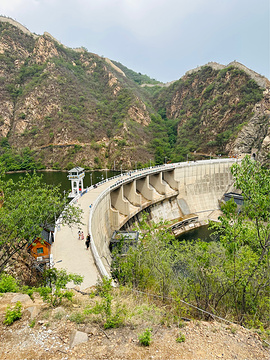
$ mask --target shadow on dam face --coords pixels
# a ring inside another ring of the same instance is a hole
[[[177,240],[181,242],[182,241],[189,241],[187,242],[201,240],[207,242],[213,241],[217,241],[218,237],[215,233],[215,231],[209,228],[208,225],[205,225],[189,230],[177,236],[176,237]]]

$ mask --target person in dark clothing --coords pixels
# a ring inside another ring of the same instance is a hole
[[[86,238],[85,244],[86,246],[86,250],[88,250],[90,245],[90,235],[89,232]]]

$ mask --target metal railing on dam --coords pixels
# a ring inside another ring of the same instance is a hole
[[[110,194],[117,189],[130,183],[163,172],[174,171],[174,176],[179,186],[179,196],[184,205],[183,208],[187,208],[190,213],[195,213],[196,205],[198,208],[198,213],[208,213],[217,207],[217,200],[225,191],[232,181],[232,177],[230,172],[230,168],[233,163],[240,161],[236,159],[214,159],[192,162],[185,162],[155,166],[150,168],[130,171],[125,174],[121,174],[109,179],[106,179],[95,185],[98,187],[107,183],[106,189],[99,194],[91,206],[88,225],[88,230],[91,236],[91,248],[95,263],[101,276],[109,276],[109,262],[107,258],[109,255],[109,243],[113,230],[111,224],[111,201]],[[82,194],[71,200],[74,204]],[[94,185],[86,189],[86,192],[92,191]],[[138,207],[138,213],[141,207]]]

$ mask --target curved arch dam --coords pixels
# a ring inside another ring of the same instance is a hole
[[[96,187],[90,187],[81,195],[73,199],[74,206],[80,207],[83,211],[82,221],[84,225],[80,228],[84,232],[85,238],[89,231],[91,238],[91,251],[87,251],[84,241],[78,239],[78,226],[70,227],[62,225],[59,219],[56,225],[55,232],[55,241],[52,250],[55,268],[63,268],[70,272],[85,276],[80,288],[82,290],[95,285],[100,276],[110,276],[110,268],[111,256],[109,247],[113,232],[124,228],[127,229],[138,220],[142,211],[147,211],[153,221],[157,222],[163,219],[172,223],[172,227],[176,232],[199,225],[205,224],[210,220],[217,220],[220,213],[219,201],[232,185],[233,180],[230,168],[237,159],[218,159],[184,163],[168,164],[131,172],[103,181]]]

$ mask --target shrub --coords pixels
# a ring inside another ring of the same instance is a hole
[[[76,285],[82,283],[83,279],[80,275],[72,274],[68,274],[64,269],[60,270],[54,268],[45,271],[43,275],[45,284],[50,284],[50,287],[46,286],[38,288],[40,294],[44,301],[55,307],[59,306],[64,298],[71,301],[73,296],[73,292],[66,289],[67,282],[73,281]]]
[[[74,163],[70,162],[66,165],[66,169],[69,170],[70,170],[75,167]]]
[[[108,278],[104,277],[101,282],[98,283],[96,287],[96,292],[91,296],[98,295],[102,298],[101,302],[97,302],[93,308],[89,308],[85,309],[85,314],[96,314],[101,316],[101,320],[104,322],[103,325],[105,329],[111,328],[115,328],[120,326],[124,323],[124,319],[126,312],[124,306],[117,304],[115,310],[112,309],[112,302],[113,298],[112,291],[113,289],[111,284],[112,280]]]
[[[30,322],[29,326],[30,328],[34,328],[35,324],[36,324],[36,320],[34,319]]]
[[[144,346],[150,346],[151,340],[151,331],[153,330],[149,329],[146,329],[143,333],[138,336],[140,344]]]
[[[17,283],[15,279],[10,275],[3,274],[0,278],[0,293],[13,292],[17,292],[19,288]]]
[[[104,322],[104,327],[105,329],[114,328],[120,327],[124,322],[124,317],[126,313],[126,312],[123,306],[118,306],[118,307],[114,314],[110,316],[107,318],[105,324]]]
[[[121,147],[126,146],[127,145],[126,140],[123,139],[118,141],[118,146]]]
[[[33,300],[34,300],[33,295],[34,291],[36,291],[36,288],[34,287],[30,287],[26,285],[22,286],[20,290],[25,294],[26,294]]]
[[[57,162],[53,164],[52,169],[55,170],[61,170],[61,164],[60,166],[59,162]]]
[[[236,334],[237,331],[236,327],[231,326],[230,329],[230,330],[232,334]]]
[[[179,335],[176,340],[176,342],[180,343],[185,342],[185,335],[183,333],[179,333]]]
[[[4,323],[4,324],[9,325],[13,324],[14,322],[14,321],[18,320],[22,317],[22,313],[21,312],[22,306],[21,302],[18,301],[16,304],[14,309],[11,309],[9,305],[7,308]]]

